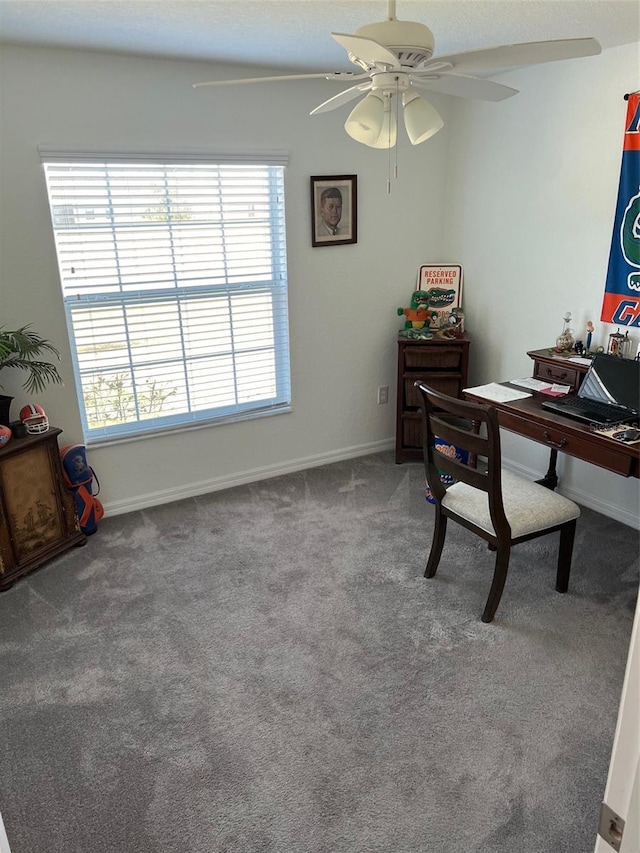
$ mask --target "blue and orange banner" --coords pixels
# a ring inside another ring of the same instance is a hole
[[[628,96],[620,180],[605,290],[600,320],[622,326],[640,327],[640,92]]]

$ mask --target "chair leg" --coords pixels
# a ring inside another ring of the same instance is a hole
[[[493,580],[491,588],[482,617],[482,621],[489,624],[493,619],[501,598],[507,575],[510,556],[510,544],[498,546],[496,557]]]
[[[436,507],[434,531],[431,548],[424,575],[427,578],[431,578],[435,575],[441,556],[445,539],[447,523],[447,517]]]
[[[556,591],[563,593],[567,592],[571,566],[573,547],[576,528],[576,519],[561,528],[557,568]]]

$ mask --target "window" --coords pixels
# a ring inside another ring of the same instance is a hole
[[[290,409],[284,202],[284,161],[278,157],[265,162],[148,160],[43,154],[56,249],[86,444],[204,422],[212,423]]]

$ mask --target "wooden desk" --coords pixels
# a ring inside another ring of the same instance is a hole
[[[464,397],[472,401],[490,405],[497,410],[499,423],[502,428],[531,439],[549,448],[551,452],[548,472],[539,482],[554,489],[557,484],[556,464],[558,451],[577,458],[626,477],[640,478],[640,444],[625,444],[597,433],[584,423],[541,409],[541,403],[549,397],[534,391],[531,397],[500,404],[465,391]],[[507,383],[501,383],[508,387],[518,388]]]

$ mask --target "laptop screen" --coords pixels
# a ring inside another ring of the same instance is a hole
[[[602,354],[598,354],[594,357],[578,392],[578,396],[591,400],[622,406],[635,412],[640,411],[640,361]]]

